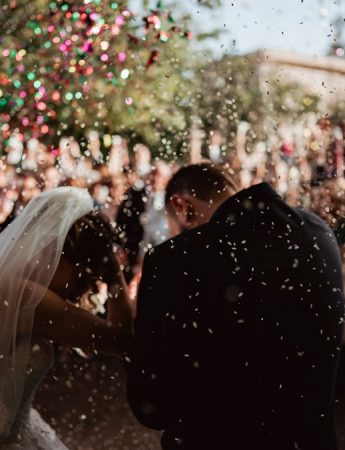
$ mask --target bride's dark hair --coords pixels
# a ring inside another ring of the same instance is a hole
[[[99,211],[93,211],[84,216],[73,224],[66,238],[63,250],[63,255],[73,264],[82,266],[81,269],[86,271],[90,279],[101,279],[108,284],[113,283],[118,266],[114,252],[114,230],[110,222]]]

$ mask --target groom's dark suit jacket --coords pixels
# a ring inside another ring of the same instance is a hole
[[[138,301],[138,310],[135,326],[135,345],[129,366],[128,397],[133,410],[141,423],[150,428],[165,430],[162,441],[163,449],[214,450],[332,450],[336,448],[333,424],[334,386],[342,335],[343,301],[341,266],[338,249],[332,232],[317,216],[288,206],[269,185],[263,183],[243,191],[225,201],[206,225],[185,233],[157,247],[145,260]]]

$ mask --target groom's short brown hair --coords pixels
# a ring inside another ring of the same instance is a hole
[[[208,201],[214,198],[225,191],[230,189],[236,192],[238,190],[235,183],[232,179],[227,167],[214,164],[210,162],[204,162],[206,163],[201,163],[184,166],[175,173],[169,182],[166,189],[166,207],[169,211],[172,197],[177,194],[189,194],[201,200]]]

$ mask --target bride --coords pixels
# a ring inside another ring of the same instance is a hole
[[[34,392],[53,362],[52,341],[66,346],[77,347],[89,352],[117,355],[124,354],[131,340],[131,313],[125,284],[113,251],[111,226],[102,216],[92,211],[93,203],[87,191],[78,188],[62,187],[42,193],[31,201],[15,220],[0,235],[0,449],[13,450],[67,450],[50,427],[31,406]],[[92,315],[73,304],[101,278],[109,287],[108,312],[107,320]]]

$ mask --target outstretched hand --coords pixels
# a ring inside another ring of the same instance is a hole
[[[137,304],[137,300],[138,290],[142,274],[141,272],[137,272],[139,273],[135,274],[129,284],[128,289],[129,298],[130,302],[130,306],[132,311],[132,316],[135,317],[136,315]]]

